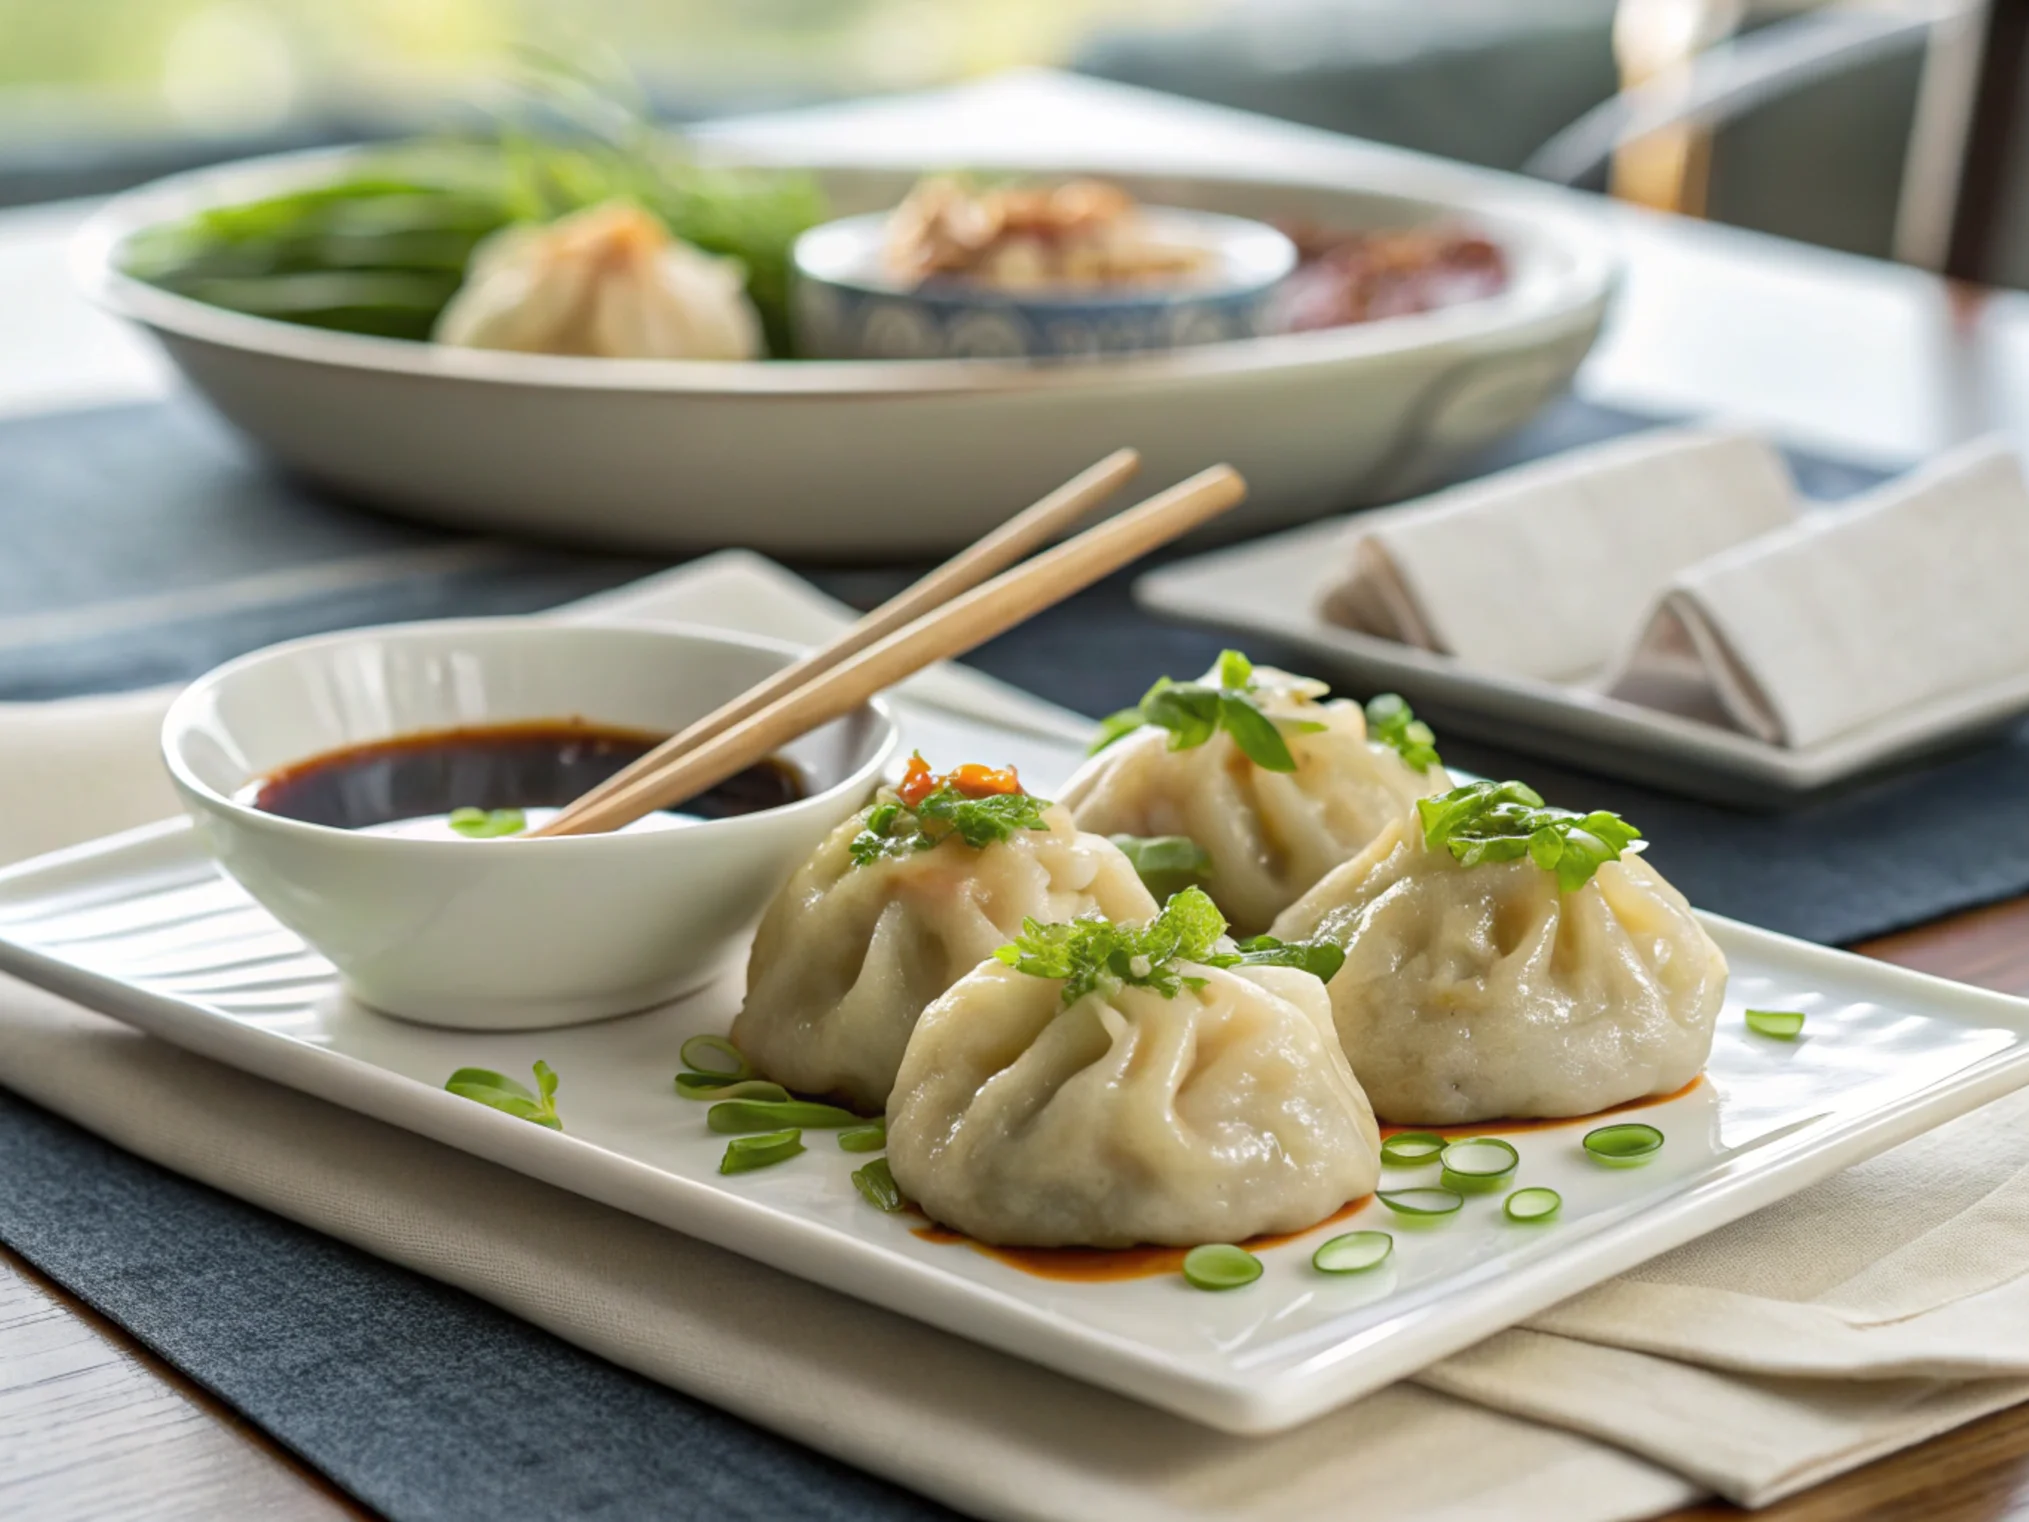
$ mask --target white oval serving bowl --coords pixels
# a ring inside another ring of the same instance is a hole
[[[1362,189],[1264,178],[1106,173],[1142,202],[1353,229],[1443,221],[1469,226],[1502,245],[1511,268],[1509,288],[1490,299],[1361,325],[1084,362],[1039,364],[985,359],[731,363],[605,360],[478,351],[329,332],[238,314],[169,293],[120,273],[120,248],[140,230],[208,208],[281,192],[344,172],[346,153],[260,159],[179,176],[114,198],[79,232],[74,267],[90,296],[153,332],[193,386],[272,457],[298,474],[364,501],[441,522],[664,551],[735,545],[791,556],[899,557],[945,551],[971,541],[1090,462],[1126,444],[1143,452],[1145,480],[1158,486],[1225,459],[1249,479],[1249,499],[1221,521],[1220,534],[1248,533],[1397,497],[1426,484],[1463,455],[1517,426],[1563,389],[1595,340],[1617,265],[1604,232],[1586,219],[1451,180],[1427,191],[1418,175]],[[893,207],[915,180],[914,169],[836,168],[817,171],[838,215]],[[1078,171],[1074,163],[995,166],[1051,176]]]
[[[674,829],[553,839],[417,839],[348,831],[263,813],[235,796],[263,774],[325,753],[417,731],[569,717],[641,730],[674,732],[790,662],[793,647],[698,630],[475,619],[392,626],[291,641],[232,661],[191,684],[163,721],[162,748],[174,784],[218,863],[267,909],[331,962],[362,1003],[425,1023],[494,1031],[572,1024],[644,1008],[702,986],[735,959],[769,898],[823,836],[865,801],[899,739],[891,717],[878,702],[814,731],[780,752],[803,773],[810,795],[785,806]]]

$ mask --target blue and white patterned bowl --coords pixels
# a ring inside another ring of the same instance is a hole
[[[1153,241],[1202,249],[1210,256],[1210,271],[1190,283],[1091,290],[1047,289],[1013,291],[952,279],[909,286],[889,279],[881,267],[888,213],[850,217],[809,230],[796,242],[794,312],[798,352],[808,358],[863,360],[936,359],[1074,359],[1166,350],[1260,336],[1274,291],[1298,260],[1291,240],[1263,222],[1181,208],[1143,207],[1139,219]]]

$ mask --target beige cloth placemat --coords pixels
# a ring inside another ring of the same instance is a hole
[[[1400,1386],[1291,1433],[1264,1440],[1225,1436],[913,1322],[340,1108],[178,1050],[10,979],[0,978],[0,1081],[92,1131],[185,1175],[482,1297],[586,1349],[970,1513],[1011,1522],[1322,1522],[1355,1513],[1369,1522],[1610,1522],[1643,1517],[1696,1498],[1699,1487],[1602,1444],[1425,1391]]]
[[[1647,1516],[1713,1489],[1753,1504],[2024,1397],[2029,1291],[2015,1276],[2029,1261],[2029,1101],[2007,1100],[1665,1257],[1427,1372],[1424,1389],[1399,1386],[1279,1438],[1228,1438],[882,1312],[383,1125],[180,1052],[19,983],[0,979],[0,1081],[141,1155],[490,1300],[598,1353],[964,1509],[994,1518],[1301,1519],[1359,1513],[1378,1522],[1551,1517],[1577,1522]],[[153,736],[165,693],[0,709],[0,858],[86,839],[174,807],[155,767]],[[816,592],[754,557],[735,555],[662,576],[600,610],[770,629],[830,611]]]

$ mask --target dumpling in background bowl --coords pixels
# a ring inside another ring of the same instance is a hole
[[[655,216],[638,206],[615,200],[565,216],[546,226],[516,225],[492,235],[474,251],[464,283],[436,322],[433,339],[447,345],[540,354],[634,359],[753,360],[764,354],[760,317],[745,291],[745,273],[738,261],[712,256],[672,236]]]
[[[896,1185],[934,1220],[988,1243],[1025,1246],[1197,1245],[1310,1227],[1377,1185],[1380,1143],[1374,1115],[1335,1037],[1325,987],[1314,973],[1292,965],[1208,965],[1242,956],[1218,950],[1223,922],[1201,891],[1186,890],[1151,925],[1075,924],[1031,927],[1010,950],[965,977],[925,1011],[910,1040],[887,1110],[887,1157]]]
[[[1052,922],[1090,914],[1145,920],[1157,907],[1125,856],[1104,838],[1080,833],[1062,808],[1023,793],[1013,772],[968,765],[938,777],[916,756],[901,784],[835,830],[780,891],[763,918],[750,955],[746,998],[730,1034],[742,1053],[767,1077],[799,1093],[835,1096],[862,1113],[878,1113],[886,1103],[909,1036],[924,1007],[1020,933],[1025,917]]]
[[[1452,1124],[1501,1119],[1580,1116],[1684,1087],[1704,1069],[1727,984],[1727,963],[1679,891],[1637,857],[1639,833],[1612,814],[1553,810],[1523,784],[1480,782],[1430,800],[1320,882],[1275,922],[1277,937],[1329,939],[1347,954],[1328,987],[1339,1039],[1382,1119],[1397,1124]]]
[[[1232,650],[1198,683],[1159,682],[1138,707],[1108,719],[1097,753],[1066,786],[1061,800],[1082,830],[1143,838],[1185,837],[1203,851],[1203,885],[1240,934],[1257,934],[1326,873],[1358,853],[1410,810],[1413,800],[1451,787],[1429,735],[1398,696],[1379,697],[1366,710],[1350,700],[1325,701],[1326,684],[1249,662]]]

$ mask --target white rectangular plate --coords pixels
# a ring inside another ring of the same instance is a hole
[[[0,872],[0,966],[180,1045],[987,1344],[1226,1430],[1263,1433],[1293,1425],[1395,1380],[1625,1269],[2029,1081],[2029,1004],[1708,918],[1732,965],[1732,984],[1707,1078],[1685,1095],[1637,1112],[1666,1132],[1667,1146],[1648,1167],[1614,1171],[1588,1161],[1578,1144],[1588,1122],[1508,1132],[1522,1156],[1517,1184],[1554,1186],[1566,1202],[1553,1224],[1520,1227],[1501,1218],[1498,1195],[1472,1198],[1457,1217],[1417,1230],[1370,1201],[1350,1219],[1260,1252],[1267,1271],[1253,1286],[1220,1295],[1192,1291],[1177,1274],[1092,1284],[1040,1278],[968,1246],[919,1239],[920,1220],[882,1215],[859,1200],[848,1174],[864,1160],[811,1132],[809,1153],[777,1167],[724,1179],[715,1172],[726,1139],[707,1130],[704,1105],[677,1098],[671,1082],[686,1035],[726,1029],[739,1000],[739,975],[673,1007],[579,1028],[499,1036],[442,1031],[383,1017],[346,1000],[325,964],[219,874],[180,821],[130,833]],[[1046,791],[1078,758],[1061,743],[911,711],[908,737],[934,755],[1012,761]],[[461,1064],[523,1074],[541,1057],[560,1072],[561,1135],[445,1093],[439,1086]],[[1393,1261],[1371,1274],[1328,1278],[1309,1267],[1310,1252],[1329,1234],[1362,1227],[1394,1233]],[[1794,1044],[1753,1036],[1741,1024],[1745,1005],[1806,1010],[1806,1034]],[[1427,1170],[1389,1170],[1388,1186],[1435,1181]]]
[[[1339,568],[1348,520],[1340,517],[1171,564],[1138,578],[1133,592],[1140,605],[1165,616],[1278,640],[1306,652],[1320,676],[1344,678],[1373,692],[1400,691],[1443,733],[1474,737],[1617,776],[1728,803],[1775,804],[1991,734],[2029,708],[2029,673],[1916,705],[1884,721],[1809,747],[1786,748],[1728,729],[1607,697],[1587,688],[1476,669],[1456,659],[1336,626],[1316,612],[1323,582]]]

